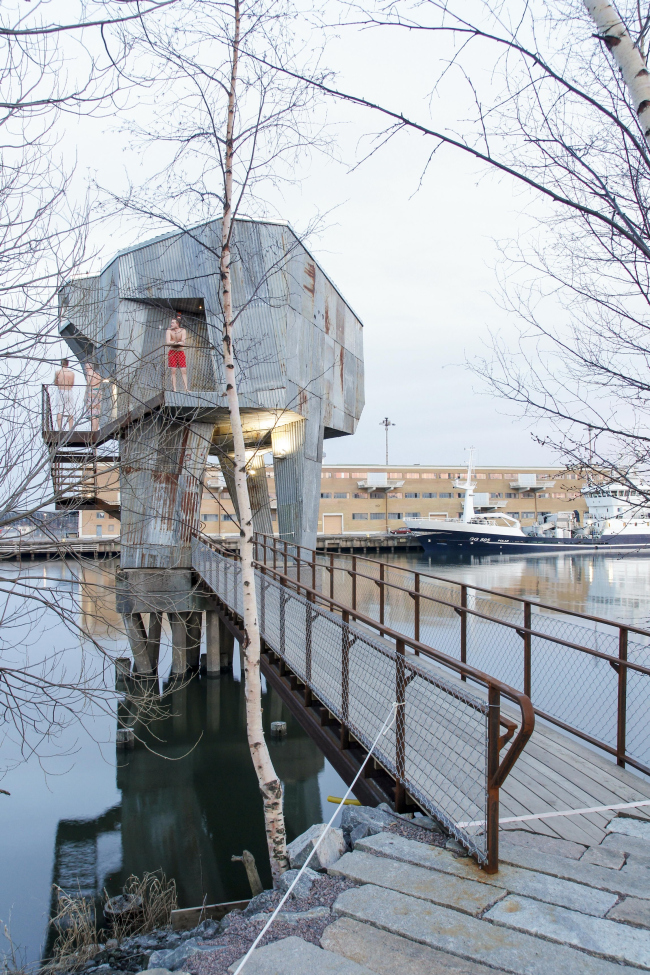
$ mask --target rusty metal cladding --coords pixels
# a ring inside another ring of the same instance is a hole
[[[123,563],[136,567],[185,566],[188,551],[181,524],[198,527],[197,488],[189,486],[193,478],[202,478],[206,449],[221,456],[232,452],[232,438],[226,404],[221,354],[222,324],[218,267],[221,222],[214,221],[181,233],[168,234],[120,252],[98,276],[71,281],[60,291],[61,334],[81,363],[93,362],[101,377],[100,430],[113,423],[121,439]],[[299,544],[313,544],[316,531],[323,438],[354,434],[363,406],[363,358],[361,322],[289,226],[281,223],[237,220],[233,240],[233,294],[236,314],[235,345],[240,398],[247,448],[276,450],[277,506],[283,536]],[[173,312],[180,312],[187,333],[185,377],[170,366],[164,335]],[[169,453],[181,450],[179,427],[184,427],[189,438],[180,466],[168,471]],[[269,511],[264,498],[256,510]]]

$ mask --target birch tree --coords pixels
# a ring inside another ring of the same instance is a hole
[[[419,110],[406,111],[398,102],[307,77],[321,93],[359,109],[367,129],[383,118],[382,130],[373,133],[370,154],[377,157],[386,141],[419,136],[431,145],[423,164],[422,186],[434,178],[436,162],[442,152],[460,153],[475,161],[477,175],[506,182],[518,197],[528,228],[517,241],[503,241],[496,276],[499,299],[514,325],[514,337],[492,336],[490,352],[470,362],[494,395],[513,404],[513,412],[533,421],[533,437],[558,453],[568,467],[598,474],[604,469],[624,485],[650,480],[650,227],[650,157],[648,137],[650,96],[646,41],[650,27],[650,8],[628,0],[614,8],[601,0],[515,0],[506,4],[436,0],[343,5],[340,29],[389,32],[394,59],[385,69],[398,77],[410,56],[410,39],[426,40],[430,70]]]
[[[311,121],[316,96],[310,86],[263,65],[258,55],[269,55],[286,66],[297,66],[293,53],[297,12],[283,0],[232,0],[226,4],[202,0],[185,0],[182,13],[175,9],[167,25],[148,31],[139,39],[144,58],[164,67],[165,86],[174,85],[175,99],[152,100],[150,117],[145,124],[132,127],[132,137],[145,149],[153,147],[165,156],[162,166],[145,188],[133,187],[128,195],[113,199],[140,221],[148,220],[158,229],[186,231],[190,223],[221,222],[220,244],[213,246],[199,234],[194,239],[208,251],[220,280],[222,341],[221,360],[234,449],[234,475],[240,532],[239,551],[243,592],[245,687],[248,742],[263,802],[266,835],[274,885],[287,866],[282,784],[273,767],[263,731],[260,662],[261,644],[253,554],[253,523],[248,481],[250,467],[240,411],[240,382],[257,351],[245,349],[238,337],[238,325],[246,309],[233,295],[234,245],[237,215],[260,216],[272,213],[270,201],[281,183],[295,180],[295,170],[302,153],[325,147],[323,137]],[[254,281],[254,291],[262,291],[265,281]],[[305,57],[313,57],[310,45]]]

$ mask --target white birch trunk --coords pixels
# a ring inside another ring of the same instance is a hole
[[[597,28],[599,36],[607,46],[621,72],[640,122],[646,140],[650,145],[650,76],[643,55],[635,45],[625,25],[613,6],[605,0],[584,0],[587,9]]]
[[[235,33],[232,50],[231,80],[228,103],[225,161],[224,204],[220,266],[224,323],[223,328],[223,349],[227,399],[234,442],[234,473],[240,517],[240,550],[243,594],[245,689],[248,742],[263,801],[266,832],[274,887],[283,872],[288,868],[282,785],[274,770],[263,732],[260,667],[261,640],[257,612],[256,587],[253,562],[253,522],[247,480],[245,444],[236,383],[232,338],[233,319],[231,281],[231,235],[232,229],[234,136],[240,29],[240,15],[239,0],[235,0]]]

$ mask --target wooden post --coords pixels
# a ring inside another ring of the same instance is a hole
[[[416,641],[420,642],[420,574],[416,572],[414,575],[414,591],[415,595],[414,600],[414,637]],[[419,655],[419,650],[415,649],[415,655]]]
[[[352,560],[352,607],[356,612],[357,606],[357,557],[353,555]]]
[[[379,585],[380,591],[380,597],[379,620],[380,624],[384,624],[385,598],[385,586],[384,582],[385,576],[385,565],[382,561],[380,564],[380,581]]]

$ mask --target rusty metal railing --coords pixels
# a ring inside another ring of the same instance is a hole
[[[341,723],[340,748],[349,747],[351,736],[368,749],[393,703],[397,703],[397,722],[374,756],[394,780],[394,800],[397,811],[404,810],[407,796],[444,824],[490,873],[498,870],[499,791],[534,730],[535,717],[528,697],[501,681],[374,620],[359,610],[338,601],[280,568],[260,563],[256,569],[258,612],[262,636],[267,648],[287,666],[308,689],[304,706],[318,700]],[[193,542],[193,567],[228,609],[241,616],[242,601],[239,556],[197,535]],[[519,723],[501,712],[502,697],[511,701],[519,711]],[[470,679],[478,690],[471,692],[461,678]],[[462,680],[450,678],[450,670]]]
[[[647,719],[650,701],[650,630],[554,606],[365,557],[318,553],[269,536],[257,535],[256,556],[262,562],[298,578],[309,578],[313,587],[354,608],[360,607],[381,626],[408,633],[463,663],[470,663],[519,689],[532,700],[536,715],[613,756],[621,767],[628,765],[650,775],[650,723]]]

